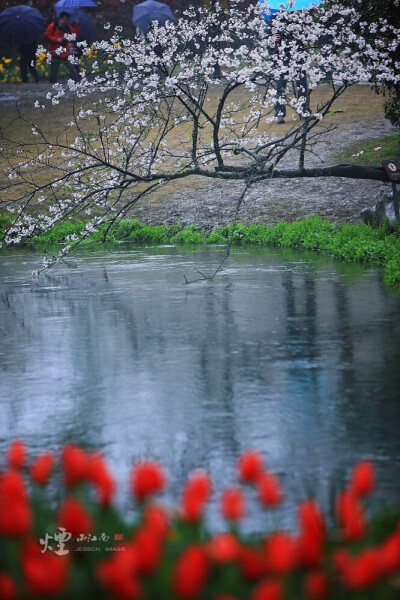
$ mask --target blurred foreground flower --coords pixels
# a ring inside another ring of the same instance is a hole
[[[134,496],[140,501],[145,501],[153,495],[163,490],[166,482],[166,478],[163,468],[157,462],[147,461],[135,465],[132,474],[132,491]]]
[[[24,441],[16,440],[9,447],[0,467],[0,600],[28,600],[32,598],[55,598],[85,600],[89,598],[128,600],[152,599],[191,600],[290,600],[361,599],[394,600],[398,599],[400,568],[400,522],[397,508],[390,511],[383,521],[368,521],[363,501],[375,488],[374,464],[366,460],[360,461],[350,473],[348,485],[337,494],[335,505],[337,524],[329,530],[323,511],[314,499],[306,498],[297,507],[297,531],[278,530],[246,536],[240,534],[240,525],[254,502],[268,512],[282,502],[283,492],[279,479],[268,470],[261,455],[252,449],[244,452],[237,461],[237,479],[250,488],[246,490],[235,483],[223,489],[219,497],[219,508],[230,530],[211,534],[205,527],[204,513],[214,490],[209,474],[199,470],[191,473],[183,487],[177,509],[171,509],[154,503],[153,497],[165,490],[167,482],[165,471],[158,462],[148,460],[134,463],[130,478],[130,486],[138,514],[136,521],[125,521],[112,505],[117,486],[104,457],[98,453],[91,453],[73,444],[66,444],[61,451],[61,460],[50,452],[43,452],[30,460]],[[53,500],[56,488],[58,501]]]

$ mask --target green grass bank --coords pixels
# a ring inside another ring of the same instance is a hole
[[[366,140],[357,140],[345,148],[335,156],[335,160],[342,162],[356,162],[356,164],[381,166],[381,160],[400,160],[400,134],[392,134]]]
[[[374,228],[365,224],[356,225],[352,224],[336,225],[329,221],[316,216],[291,223],[285,222],[270,226],[264,223],[250,225],[238,224],[234,229],[233,240],[234,245],[272,245],[297,249],[304,249],[318,251],[339,259],[381,265],[384,271],[384,282],[386,286],[400,289],[400,239],[399,232],[389,234],[384,227]],[[205,232],[195,224],[184,227],[179,224],[172,225],[152,226],[142,223],[137,220],[125,219],[113,228],[107,236],[107,241],[116,243],[129,242],[140,244],[223,244],[227,242],[232,231],[232,226],[219,227],[211,232]],[[30,244],[40,245],[47,244],[65,243],[71,235],[78,235],[84,228],[84,223],[66,223],[61,224],[31,240]],[[102,243],[105,229],[100,229],[83,242],[84,245]],[[0,219],[0,240],[9,221],[9,217],[4,215]]]

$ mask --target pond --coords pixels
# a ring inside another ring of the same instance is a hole
[[[212,281],[183,285],[184,277],[197,278],[196,268],[211,273],[223,255],[224,248],[125,247],[80,252],[60,266],[33,279],[31,275],[41,259],[35,251],[8,250],[0,255],[0,451],[15,436],[23,438],[34,452],[44,448],[58,449],[66,440],[104,451],[121,484],[119,500],[123,508],[128,506],[126,481],[132,459],[150,457],[161,460],[168,470],[170,483],[168,498],[176,497],[183,480],[194,467],[208,468],[218,488],[233,481],[235,460],[240,451],[251,446],[262,450],[269,466],[281,476],[288,497],[280,515],[289,527],[288,505],[311,492],[328,508],[333,488],[342,483],[350,468],[361,457],[370,457],[376,462],[379,485],[374,502],[393,502],[400,499],[400,460],[400,305],[396,297],[382,287],[380,270],[339,262],[315,254],[263,248],[235,249],[224,270]],[[215,509],[209,518],[218,526]]]

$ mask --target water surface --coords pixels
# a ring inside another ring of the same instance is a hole
[[[120,250],[88,251],[69,259],[69,263],[33,279],[30,272],[38,267],[38,254],[26,251],[8,251],[0,255],[0,451],[15,435],[26,440],[33,451],[48,447],[56,449],[67,440],[105,451],[120,481],[125,481],[133,457],[158,457],[168,467],[172,497],[189,471],[198,465],[209,469],[218,488],[233,481],[234,463],[239,451],[254,446],[263,452],[270,467],[281,475],[289,497],[282,513],[287,518],[289,503],[312,490],[327,507],[332,486],[342,482],[351,465],[362,456],[376,460],[380,488],[375,502],[400,500],[399,468],[400,462],[400,303],[382,285],[380,271],[334,261],[314,254],[259,248],[234,251],[225,270],[212,281],[182,285],[184,278],[198,278],[195,268],[211,273],[225,251],[221,248],[183,249],[179,247],[125,247]]]

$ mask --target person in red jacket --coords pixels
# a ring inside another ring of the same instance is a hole
[[[52,56],[50,72],[50,83],[57,83],[57,76],[60,64],[65,64],[72,79],[76,81],[80,79],[77,67],[68,60],[71,45],[69,41],[65,38],[65,34],[74,34],[78,35],[80,31],[79,19],[75,19],[75,27],[69,26],[69,13],[65,12],[61,12],[57,20],[49,24],[44,34],[49,43],[48,48]]]

